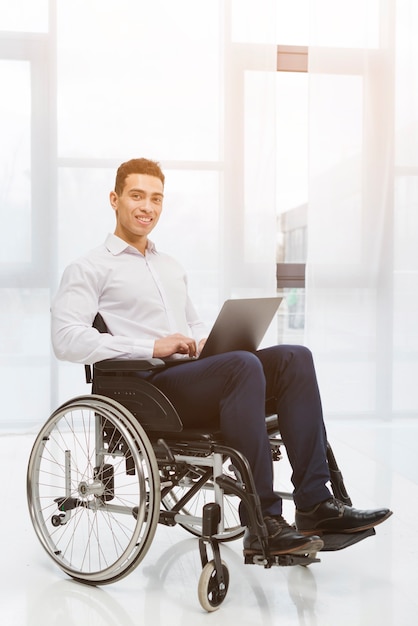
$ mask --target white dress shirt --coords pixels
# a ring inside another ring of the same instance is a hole
[[[207,335],[207,330],[200,320],[188,294],[186,274],[180,264],[170,256],[157,252],[153,243],[149,241],[145,255],[115,235],[109,234],[105,243],[72,263],[65,270],[57,293],[51,305],[52,319],[51,323],[52,343],[57,358],[80,363],[91,364],[107,358],[127,359],[152,357],[155,339],[176,333],[191,336],[198,342]],[[101,313],[110,333],[101,334],[91,326],[97,312]]]

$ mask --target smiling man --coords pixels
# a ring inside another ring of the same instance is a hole
[[[326,532],[350,533],[368,529],[386,520],[392,513],[387,509],[358,510],[336,500],[328,488],[330,477],[326,454],[327,442],[320,397],[311,353],[305,346],[279,345],[253,352],[237,351],[186,362],[178,366],[141,374],[164,392],[174,405],[186,427],[220,428],[226,444],[238,450],[248,459],[260,499],[272,554],[316,552],[324,545],[317,535]],[[79,363],[90,364],[106,359],[179,358],[183,355],[194,356],[200,352],[207,333],[188,295],[186,274],[177,261],[158,250],[148,237],[161,216],[165,178],[158,163],[145,159],[134,159],[121,165],[117,172],[114,191],[110,192],[110,202],[116,214],[116,227],[103,244],[71,264],[65,271],[57,294],[52,303],[52,343],[58,358]],[[265,426],[266,402],[277,412],[280,430],[293,471],[294,499],[296,505],[295,528],[282,519],[282,499],[274,491],[270,444]],[[247,531],[244,538],[244,552],[259,550],[258,538]],[[97,313],[101,314],[109,332],[99,333],[92,325]],[[240,516],[245,525],[246,515],[243,509]]]
[[[163,180],[149,174],[141,174],[133,172],[127,175],[125,181],[117,180],[115,190],[110,192],[110,203],[116,213],[116,223],[115,235],[119,237],[134,247],[144,255],[147,245],[148,235],[155,227],[159,220],[162,211],[163,193]]]

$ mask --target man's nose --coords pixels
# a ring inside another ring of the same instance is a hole
[[[140,206],[141,209],[148,212],[151,212],[152,208],[152,203],[150,198],[144,198],[141,203]]]

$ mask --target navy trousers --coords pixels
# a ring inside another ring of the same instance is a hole
[[[255,354],[243,351],[231,352],[190,362],[153,373],[148,380],[163,391],[172,402],[186,427],[220,427],[226,444],[238,450],[245,455],[249,462],[264,514],[280,515],[282,511],[282,500],[273,490],[273,474],[270,447],[265,425],[266,403],[277,412],[280,430],[292,468],[293,496],[297,508],[307,509],[331,496],[326,484],[330,479],[326,454],[326,433],[323,421],[321,401],[311,352],[304,346],[280,345],[257,351]]]

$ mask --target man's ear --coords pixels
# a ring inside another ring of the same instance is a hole
[[[116,212],[117,209],[117,201],[118,197],[115,191],[111,191],[109,195],[110,203],[112,207]]]

